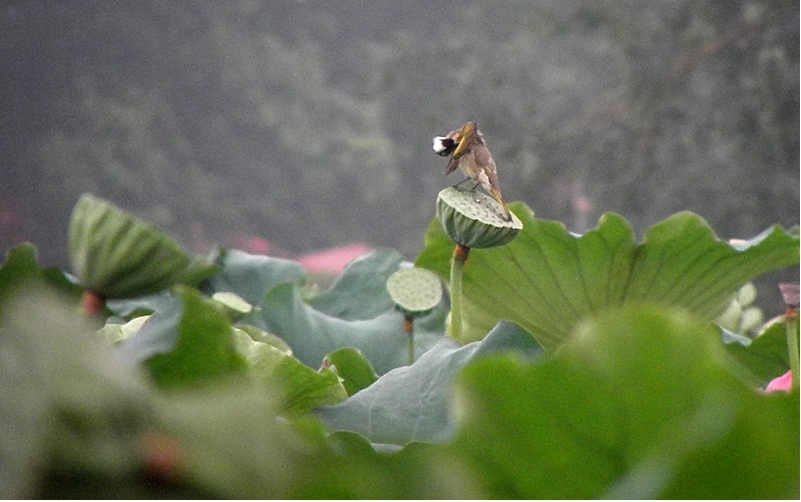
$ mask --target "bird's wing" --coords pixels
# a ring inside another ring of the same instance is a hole
[[[445,176],[451,173],[456,170],[459,165],[459,160],[456,156],[452,156],[449,161],[445,172]]]
[[[473,148],[473,152],[477,164],[486,167],[486,173],[491,187],[499,191],[500,189],[497,173],[497,167],[493,158],[488,148],[484,144],[480,144]]]

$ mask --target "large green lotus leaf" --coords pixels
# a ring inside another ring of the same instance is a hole
[[[61,271],[55,268],[41,268],[37,259],[37,251],[34,245],[30,243],[21,243],[7,251],[5,259],[0,266],[0,303],[5,296],[18,289],[36,284],[45,284],[65,295],[78,300],[84,289],[72,281]]]
[[[144,297],[139,301],[126,301],[125,305],[114,305],[118,308],[123,308],[123,312],[132,309],[136,311],[149,311],[153,312],[139,330],[120,342],[118,348],[126,359],[138,362],[142,362],[157,354],[166,354],[172,350],[179,336],[179,327],[184,311],[183,301],[171,292],[162,292],[161,294]]]
[[[317,407],[337,403],[347,398],[347,392],[335,373],[327,368],[323,368],[318,372],[301,363],[286,352],[266,343],[254,340],[243,330],[235,329],[236,348],[245,358],[255,378],[272,389],[278,389],[282,398],[281,411],[291,413],[302,413]]]
[[[411,442],[442,442],[451,437],[454,427],[451,387],[456,374],[470,362],[487,354],[512,351],[530,358],[541,353],[542,349],[526,332],[512,323],[500,323],[482,342],[474,342],[463,346],[451,338],[444,337],[432,348],[411,365],[397,368],[382,376],[373,384],[339,404],[322,408],[316,412],[330,429],[357,432],[374,443],[404,445]]]
[[[134,317],[132,320],[122,324],[108,323],[102,328],[97,331],[98,335],[103,339],[113,345],[118,344],[138,333],[149,318],[149,315]]]
[[[475,491],[475,483],[453,459],[427,445],[413,445],[394,455],[380,455],[364,440],[352,433],[340,433],[329,441],[316,420],[293,418],[289,420],[275,419],[281,408],[278,399],[254,385],[245,386],[241,385],[169,394],[159,402],[158,414],[168,434],[179,443],[183,461],[181,466],[184,476],[213,497],[224,499],[405,499],[462,499],[481,494]]]
[[[366,439],[357,434],[349,432],[338,432],[331,435],[326,450],[331,448],[337,453],[307,464],[304,471],[298,478],[302,480],[294,485],[293,490],[281,498],[303,500],[347,500],[351,499],[412,500],[458,500],[487,498],[479,491],[475,474],[466,470],[459,460],[450,455],[439,445],[424,443],[413,443],[394,453],[388,454],[377,452]]]
[[[799,445],[798,395],[765,396],[744,385],[730,373],[717,330],[683,311],[644,306],[609,311],[580,326],[574,335],[551,359],[532,365],[510,357],[483,358],[468,366],[457,381],[457,416],[461,417],[456,439],[449,447],[466,458],[488,491],[488,498],[544,499],[631,498],[796,498],[798,493]]]
[[[106,301],[106,306],[119,317],[130,319],[142,315],[148,315],[156,313],[172,311],[180,307],[180,302],[171,290],[164,290],[153,294],[134,298],[110,300]]]
[[[196,290],[178,286],[178,294],[183,306],[178,328],[178,337],[170,352],[155,354],[147,359],[146,363],[156,381],[164,387],[193,386],[225,376],[244,373],[246,366],[245,361],[235,349],[233,329],[227,316],[221,306],[212,300],[206,298]]]
[[[276,285],[291,282],[300,284],[306,281],[307,274],[303,266],[294,261],[267,256],[250,254],[239,250],[233,250],[221,249],[215,256],[209,257],[213,263],[221,267],[221,271],[206,279],[200,289],[210,296],[214,293],[221,292],[233,292],[252,305],[258,305],[263,299],[265,294]]]
[[[745,343],[733,341],[725,345],[726,349],[743,368],[745,372],[745,379],[755,386],[764,387],[773,379],[786,373],[790,368],[786,329],[785,323],[777,322],[767,327],[761,334],[752,340],[745,339]]]
[[[273,347],[284,353],[291,354],[291,349],[287,343],[283,340],[281,338],[269,333],[249,324],[237,323],[235,329],[245,332],[253,341],[263,343]]]
[[[367,320],[348,321],[327,315],[316,310],[304,302],[296,285],[291,283],[275,286],[253,312],[242,320],[279,337],[291,347],[296,358],[311,368],[319,368],[327,354],[344,347],[355,347],[369,360],[379,375],[397,367],[408,364],[408,336],[403,330],[403,314],[393,309],[386,311],[373,319]],[[434,345],[442,335],[443,309],[439,308],[415,322],[415,353],[417,358]]]
[[[322,368],[317,372],[291,357],[287,356],[281,359],[273,373],[280,389],[282,390],[286,403],[283,409],[288,413],[297,414],[304,413],[315,408],[340,402],[347,398],[347,392],[342,383],[334,372],[327,368]]]
[[[309,305],[321,312],[331,316],[347,320],[365,320],[372,319],[395,306],[386,289],[386,281],[400,266],[402,262],[402,257],[397,251],[390,249],[377,249],[358,257],[348,264],[341,275],[329,290],[316,296],[308,301]]]
[[[799,448],[798,392],[788,396],[782,393],[761,399],[752,393],[741,400],[721,398],[711,398],[700,406],[697,412],[670,425],[657,438],[651,451],[601,496],[606,499],[726,500],[739,499],[799,499]]]
[[[0,415],[3,424],[0,430],[0,493],[4,498],[41,498],[51,486],[43,481],[45,469],[54,467],[65,476],[121,477],[125,472],[132,472],[140,466],[139,448],[142,435],[150,425],[149,395],[144,374],[132,364],[114,357],[108,345],[90,335],[94,329],[88,319],[78,313],[74,302],[67,301],[54,290],[40,285],[19,288],[7,298],[0,313]]]
[[[43,341],[50,333],[42,333],[41,323],[33,322],[34,315],[41,315],[37,308],[20,304],[20,300],[28,302],[31,295],[22,296],[6,293],[3,307],[0,311],[0,413],[3,423],[0,433],[0,486],[0,495],[5,499],[16,499],[32,497],[36,481],[35,470],[46,449],[46,437],[49,425],[47,396],[41,391],[47,385],[46,362],[42,349],[48,345]],[[6,287],[11,276],[9,271],[18,259],[10,254],[0,273],[0,288]],[[65,326],[58,326],[59,331],[55,334],[58,338]]]
[[[195,256],[192,259],[184,270],[180,279],[180,283],[187,286],[197,288],[207,279],[213,275],[220,272],[223,269],[219,265],[212,263],[203,257]]]
[[[325,359],[325,365],[329,366],[336,374],[341,381],[347,392],[348,397],[372,385],[378,378],[371,364],[360,351],[351,347],[344,347],[333,352],[327,355]]]
[[[286,421],[276,420],[279,404],[274,395],[257,385],[251,385],[238,380],[185,392],[167,394],[157,402],[157,415],[166,433],[180,444],[182,474],[195,485],[221,499],[280,499],[298,475],[301,457],[299,452],[305,445]]]
[[[567,232],[561,223],[535,219],[532,212],[522,202],[510,205],[525,225],[517,239],[500,248],[471,250],[463,275],[464,312],[463,338],[467,341],[481,339],[499,319],[509,319],[528,331],[548,350],[555,349],[566,341],[571,331],[580,320],[608,308],[625,304],[648,303],[682,307],[710,321],[719,314],[727,298],[746,282],[766,272],[799,263],[799,238],[775,226],[751,240],[732,245],[719,241],[705,221],[693,213],[679,213],[650,228],[641,244],[635,244],[632,229],[622,217],[609,213],[602,216],[596,229],[580,236]],[[417,265],[435,271],[447,280],[454,245],[445,235],[436,220],[430,224],[425,240],[425,247],[417,259]]]
[[[74,207],[69,230],[69,253],[73,271],[86,288],[106,298],[126,298],[147,295],[169,287],[185,278],[191,261],[176,243],[156,228],[136,218],[109,202],[85,193]]]

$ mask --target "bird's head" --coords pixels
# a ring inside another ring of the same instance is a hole
[[[456,149],[459,138],[458,134],[452,137],[446,136],[438,136],[434,138],[433,145],[433,150],[439,155],[445,157],[450,155]]]
[[[458,144],[453,154],[457,158],[463,154],[473,143],[477,141],[483,143],[483,139],[481,134],[478,130],[477,123],[474,121],[469,121],[462,126],[459,133],[460,139]]]

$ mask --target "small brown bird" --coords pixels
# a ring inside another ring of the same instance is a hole
[[[492,196],[501,205],[506,219],[511,221],[511,215],[501,196],[496,164],[475,122],[471,121],[463,125],[460,129],[453,131],[444,137],[437,137],[434,141],[434,151],[443,156],[452,155],[447,167],[445,174],[451,174],[458,166],[467,177],[464,181],[457,184],[458,185],[469,179],[477,184],[473,188],[480,186]]]

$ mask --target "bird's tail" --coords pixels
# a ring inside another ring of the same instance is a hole
[[[504,214],[505,219],[508,221],[512,221],[511,213],[503,200],[499,191],[494,188],[490,188],[490,193],[495,200],[500,204]]]

